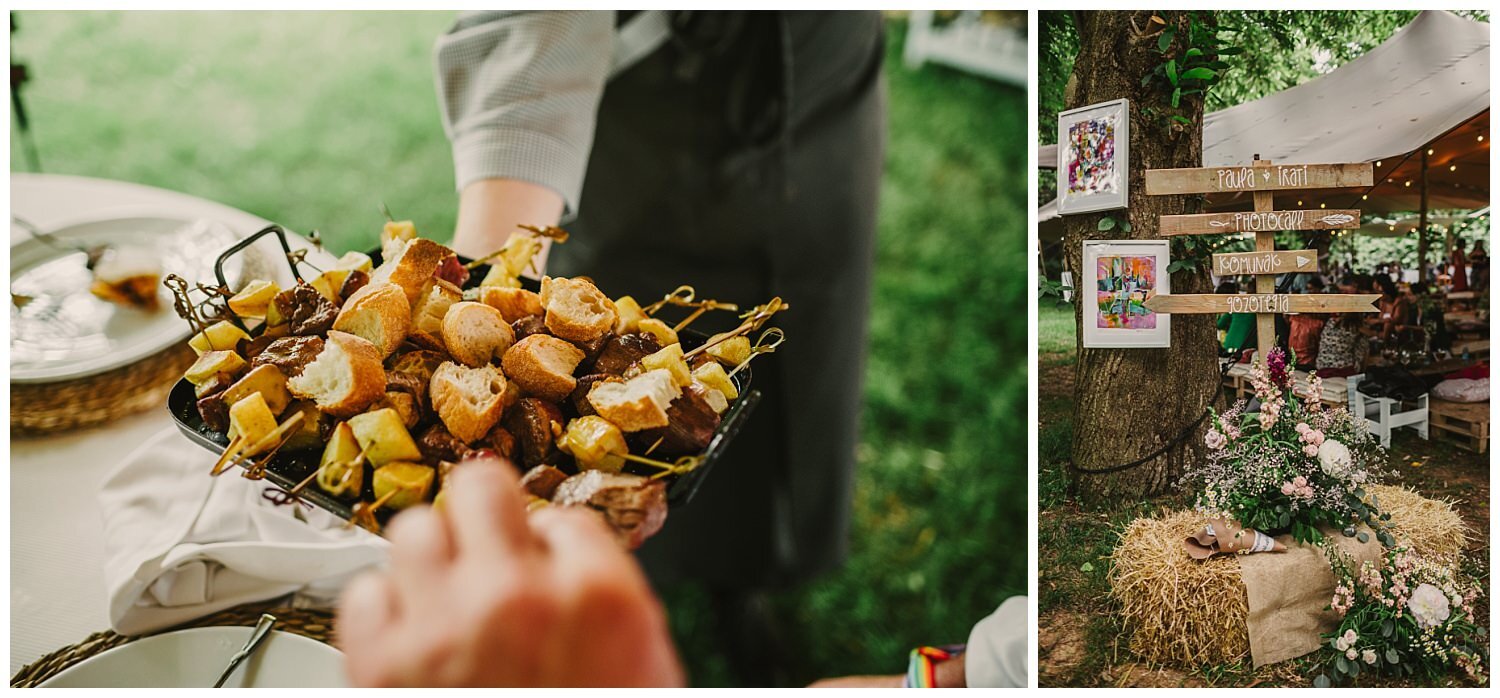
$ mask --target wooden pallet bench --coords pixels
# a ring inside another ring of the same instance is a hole
[[[1480,453],[1485,453],[1487,448],[1489,425],[1489,402],[1467,403],[1452,402],[1433,398],[1429,403],[1430,427],[1446,434],[1464,448]]]

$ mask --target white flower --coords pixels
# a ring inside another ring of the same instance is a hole
[[[1376,662],[1377,656],[1373,649],[1365,649],[1362,654],[1362,658],[1365,663],[1372,665]]]
[[[1227,438],[1221,433],[1214,429],[1210,429],[1205,436],[1205,443],[1207,447],[1213,450],[1218,450],[1224,447],[1227,443]]]
[[[1436,587],[1427,583],[1422,583],[1413,590],[1408,605],[1412,616],[1419,628],[1426,629],[1437,627],[1446,621],[1450,615],[1449,601],[1444,593]]]
[[[1336,638],[1335,645],[1336,649],[1341,652],[1346,651],[1350,649],[1350,644],[1348,640],[1343,637]]]
[[[1337,441],[1329,439],[1324,441],[1318,448],[1318,456],[1323,472],[1332,477],[1342,477],[1352,465],[1352,455],[1345,445]]]
[[[1353,648],[1349,648],[1345,654],[1346,658],[1352,661],[1357,660],[1359,656],[1359,651]]]

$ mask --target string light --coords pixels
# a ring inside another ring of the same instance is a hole
[[[1364,195],[1362,195],[1361,199],[1364,200],[1368,200],[1368,195],[1366,194]]]
[[[1477,137],[1477,141],[1481,142],[1484,140],[1484,136],[1483,135],[1480,135]]]
[[[1456,171],[1456,165],[1450,165],[1451,166],[1449,168],[1450,172]]]
[[[1381,166],[1383,161],[1377,160],[1375,164],[1375,165],[1377,168]]]
[[[1298,200],[1297,204],[1298,206],[1302,206],[1303,205],[1303,201],[1302,200]]]
[[[1432,149],[1428,149],[1426,153],[1429,157],[1430,156],[1434,154],[1434,150]]]
[[[1411,182],[1412,181],[1408,180],[1405,183],[1406,188],[1411,186]]]
[[[1320,203],[1320,209],[1326,209],[1326,203]]]

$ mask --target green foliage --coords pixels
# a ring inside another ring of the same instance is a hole
[[[1160,27],[1157,48],[1166,60],[1141,79],[1142,86],[1155,85],[1159,93],[1169,96],[1165,104],[1173,110],[1183,109],[1183,98],[1201,100],[1221,81],[1222,75],[1232,67],[1225,59],[1242,52],[1241,48],[1230,45],[1223,35],[1212,28],[1212,14],[1205,11],[1195,11],[1188,14],[1188,30],[1185,36],[1179,36],[1175,25],[1153,13],[1149,21],[1151,27]],[[1162,111],[1162,104],[1147,111],[1164,121],[1192,125],[1192,120],[1180,114],[1169,114]]]
[[[981,78],[933,66],[910,72],[900,62],[904,26],[888,24],[889,131],[881,201],[850,559],[844,568],[808,586],[776,592],[772,607],[789,628],[785,648],[796,682],[849,673],[900,673],[912,646],[963,641],[974,622],[1026,587],[1027,419],[1026,138],[1026,94]],[[433,237],[450,237],[456,211],[451,154],[440,123],[431,67],[431,43],[452,21],[452,13],[21,13],[12,51],[36,76],[25,92],[47,171],[136,181],[214,199],[304,231],[320,227],[334,252],[372,247],[381,226],[380,202]],[[734,683],[707,590],[685,585],[661,590],[694,685]],[[1016,542],[1014,550],[996,549],[996,541]]]

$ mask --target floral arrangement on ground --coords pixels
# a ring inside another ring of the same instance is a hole
[[[1475,624],[1474,611],[1479,593],[1478,585],[1460,579],[1454,568],[1434,563],[1404,548],[1386,551],[1379,565],[1367,560],[1357,571],[1332,544],[1325,548],[1338,580],[1329,608],[1342,618],[1334,631],[1323,636],[1328,642],[1323,672],[1314,679],[1314,685],[1325,688],[1366,673],[1434,680],[1456,667],[1477,684],[1486,684],[1485,629]]]
[[[1323,405],[1321,380],[1313,372],[1305,395],[1293,395],[1293,379],[1286,355],[1279,348],[1270,350],[1265,362],[1256,362],[1249,376],[1254,388],[1254,402],[1242,399],[1223,413],[1214,413],[1211,427],[1204,437],[1209,454],[1202,464],[1185,472],[1181,485],[1197,492],[1196,508],[1204,514],[1236,520],[1240,525],[1264,532],[1289,531],[1297,542],[1321,543],[1320,526],[1329,526],[1367,543],[1369,534],[1356,528],[1361,522],[1372,529],[1382,544],[1392,548],[1396,543],[1382,524],[1390,518],[1380,513],[1375,497],[1364,489],[1385,478],[1386,453],[1361,420],[1342,408]]]

